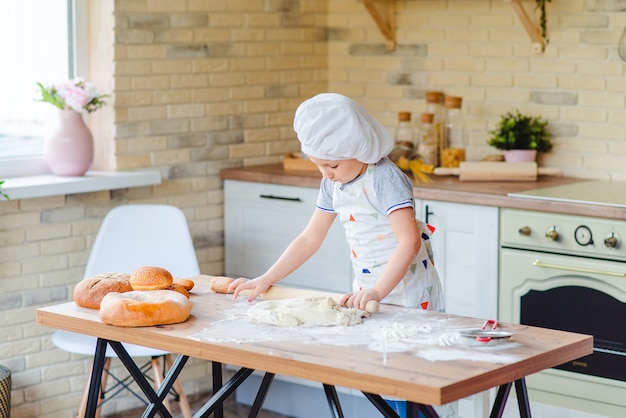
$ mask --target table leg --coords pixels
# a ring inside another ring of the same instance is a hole
[[[512,387],[512,382],[499,386],[494,402],[490,416],[490,418],[497,418],[502,417],[510,391]]]
[[[520,418],[530,418],[531,416],[530,405],[525,381],[525,377],[515,381],[500,386],[498,389],[491,413],[489,418],[498,418],[503,416],[504,411],[509,394],[514,383],[515,387]]]
[[[266,372],[264,376],[252,406],[248,418],[256,418],[262,407],[264,401],[266,397],[267,393],[274,378],[275,374]]]
[[[96,411],[100,397],[101,383],[106,354],[106,350],[108,341],[100,338],[98,338],[96,344],[96,348],[94,356],[90,381],[89,391],[85,416],[87,418],[94,418],[96,414]]]
[[[194,414],[194,418],[208,418],[213,412],[222,407],[224,401],[255,371],[253,369],[241,368],[235,374],[227,383],[214,393],[210,399]]]
[[[530,418],[531,416],[529,399],[526,385],[524,377],[520,379],[515,381],[515,386],[518,404],[518,408],[520,413],[520,418]]]
[[[220,389],[221,389],[223,384],[222,363],[217,362],[213,361],[212,364],[212,379],[213,393],[215,393]],[[223,418],[223,407],[220,403],[220,405],[216,407],[214,414],[214,418]]]
[[[150,402],[142,416],[147,418],[152,417],[158,412],[165,418],[171,418],[172,416],[163,403],[163,399],[167,396],[175,380],[188,359],[188,356],[179,355],[175,361],[172,368],[168,372],[166,377],[157,394],[148,381],[140,369],[133,360],[120,342],[109,341],[109,344],[116,353],[121,361]]]
[[[439,418],[439,415],[431,405],[420,404],[416,404],[418,410],[422,413],[424,417],[429,418]],[[415,415],[413,416],[417,417],[418,415],[414,413]],[[407,416],[411,416],[409,415],[407,414]]]
[[[331,385],[323,384],[324,389],[326,396],[331,412],[331,417],[343,418],[344,416],[341,407],[339,399],[335,387]]]
[[[399,416],[393,409],[380,395],[362,392],[366,398],[370,401],[385,418],[399,418]],[[408,418],[412,416],[407,414]]]

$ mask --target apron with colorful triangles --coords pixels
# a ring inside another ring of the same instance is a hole
[[[351,252],[351,259],[355,275],[353,286],[354,291],[371,288],[380,276],[398,243],[390,225],[388,217],[375,208],[371,202],[377,202],[376,192],[374,188],[372,170],[366,170],[365,174],[351,183],[343,186],[335,184],[333,195],[333,207],[344,227]],[[416,257],[401,281],[381,302],[426,310],[443,311],[444,305],[440,280],[432,261],[430,237],[435,228],[420,221],[416,221],[422,236],[422,245]]]

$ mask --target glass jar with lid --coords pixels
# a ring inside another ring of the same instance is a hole
[[[393,162],[397,162],[402,157],[408,157],[415,153],[416,134],[415,129],[411,121],[411,112],[398,112],[398,124],[397,124],[394,136],[395,143],[393,149],[389,155],[389,157]]]
[[[442,91],[426,91],[425,95],[426,101],[426,106],[425,113],[432,113],[434,116],[433,123],[436,135],[437,145],[439,147],[441,146],[443,135],[443,127],[445,119],[444,94]]]
[[[421,113],[421,124],[418,136],[418,154],[424,163],[436,166],[438,163],[438,148],[437,135],[434,123],[434,113]]]
[[[459,167],[460,163],[465,160],[465,150],[467,144],[465,126],[461,109],[462,101],[462,97],[448,96],[445,99],[446,116],[444,126],[444,135],[440,151],[440,165],[443,167]]]

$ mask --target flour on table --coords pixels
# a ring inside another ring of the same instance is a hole
[[[347,326],[360,324],[363,322],[363,318],[369,316],[368,312],[358,309],[341,307],[332,297],[312,297],[310,298],[292,298],[277,300],[269,300],[257,303],[248,310],[248,316],[260,323],[270,324],[280,326]]]

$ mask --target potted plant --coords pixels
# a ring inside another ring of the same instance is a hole
[[[503,151],[505,156],[505,161],[519,161],[519,154],[526,154],[521,161],[534,161],[536,157],[536,152],[549,152],[552,148],[552,144],[550,139],[550,135],[546,128],[548,123],[540,117],[532,117],[521,114],[517,109],[515,113],[509,112],[503,115],[494,130],[489,131],[491,136],[487,142],[491,146]],[[510,152],[523,150],[527,152]]]
[[[57,124],[55,128],[51,130],[45,139],[46,161],[53,174],[61,176],[82,176],[87,172],[93,160],[93,135],[85,123],[82,116],[85,112],[90,113],[94,112],[106,104],[103,99],[109,95],[98,94],[94,85],[82,78],[76,78],[54,84],[47,87],[40,83],[36,83],[40,88],[41,97],[38,101],[49,103],[59,109]]]

